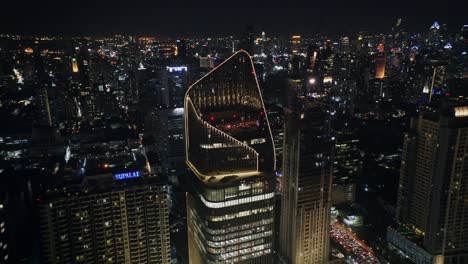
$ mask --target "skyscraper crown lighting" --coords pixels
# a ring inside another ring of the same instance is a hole
[[[276,166],[275,162],[272,135],[253,63],[249,54],[242,50],[235,53],[191,86],[186,93],[184,105],[187,112],[186,121],[186,143],[187,151],[186,162],[201,180],[215,181],[226,180],[226,177],[232,178],[257,175],[263,171],[273,172]],[[226,152],[227,148],[232,151]]]

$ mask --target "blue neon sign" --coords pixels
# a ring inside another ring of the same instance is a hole
[[[185,66],[171,67],[167,66],[166,69],[170,72],[185,72],[183,71],[187,72],[187,67]]]
[[[134,178],[139,178],[140,176],[140,171],[133,171],[135,172],[131,172],[119,173],[114,175],[115,180],[122,180]]]

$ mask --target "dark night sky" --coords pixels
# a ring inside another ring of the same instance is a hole
[[[467,7],[463,0],[416,1],[407,0],[351,1],[338,0],[280,1],[276,0],[266,1],[252,0],[248,1],[242,0],[235,1],[223,0],[214,1],[156,0],[96,0],[92,1],[68,0],[1,0],[0,32],[35,33],[70,33],[75,34],[112,33],[151,34],[166,36],[228,34],[238,35],[245,30],[247,24],[253,24],[258,31],[263,30],[271,34],[288,34],[298,33],[306,35],[321,32],[334,34],[360,30],[388,32],[397,17],[406,19],[410,31],[427,30],[434,20],[447,24],[451,30],[459,30],[463,24],[468,24]]]

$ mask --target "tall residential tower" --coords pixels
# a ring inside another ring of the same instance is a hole
[[[330,218],[333,155],[334,143],[329,135],[329,125],[324,103],[300,96],[293,91],[290,97],[289,107],[285,111],[285,137],[283,151],[283,193],[281,205],[280,238],[280,254],[285,263],[296,264],[327,264],[329,252]]]
[[[410,132],[405,135],[402,158],[397,210],[397,219],[400,225],[397,229],[389,228],[388,233],[388,240],[403,251],[416,263],[443,263],[455,264],[468,263],[468,153],[468,106],[459,106],[457,107],[444,107],[437,111],[427,111],[420,114],[418,119],[413,119]],[[409,249],[407,245],[418,245],[417,249]],[[412,244],[406,243],[407,239],[414,240]],[[402,234],[413,234],[409,237]]]

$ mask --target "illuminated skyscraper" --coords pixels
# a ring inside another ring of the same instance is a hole
[[[385,77],[386,71],[386,61],[385,48],[383,44],[382,43],[378,45],[376,54],[374,55],[375,67],[374,90],[371,94],[375,97],[386,97],[386,94],[385,94],[387,86],[387,81]],[[387,93],[387,98],[388,96],[388,91]]]
[[[275,154],[272,135],[252,60],[246,51],[238,51],[190,87],[185,97],[186,161],[193,173],[192,179],[194,190],[187,195],[187,210],[189,253],[190,263],[273,263],[274,227]]]
[[[179,108],[183,106],[184,95],[186,91],[187,87],[188,79],[188,72],[186,66],[180,66],[178,67],[166,67],[167,70],[164,76],[164,84],[168,91],[169,97],[168,107],[173,108]]]
[[[401,227],[406,229],[404,233],[412,232],[412,237],[419,237],[419,241],[412,242],[420,247],[420,254],[414,254],[415,250],[404,246],[406,239],[394,229],[389,228],[389,240],[417,263],[446,263],[455,264],[468,263],[468,219],[467,215],[468,185],[467,147],[468,143],[468,106],[445,108],[436,112],[420,113],[419,118],[412,121],[410,133],[406,134],[404,140],[397,208],[397,219]],[[441,258],[445,262],[431,262]]]
[[[78,60],[77,62],[76,58],[72,58],[72,72],[74,73],[78,73],[79,71],[78,64]]]
[[[294,54],[299,53],[301,46],[300,48],[301,42],[301,36],[299,35],[293,35],[290,40],[291,48],[291,52]]]
[[[311,101],[291,95],[291,107],[286,110],[285,125],[285,136],[283,152],[283,194],[281,204],[280,236],[279,238],[281,258],[287,263],[296,264],[322,264],[327,263],[329,254],[329,241],[332,176],[333,154],[334,143],[329,136],[328,119],[323,105],[316,101]]]
[[[386,59],[384,51],[384,46],[383,44],[379,44],[378,48],[378,52],[375,57],[376,66],[375,71],[375,78],[380,79],[384,78],[385,77]]]
[[[307,64],[307,69],[309,72],[313,72],[315,70],[317,62],[317,58],[319,54],[319,47],[315,45],[314,46],[310,45],[307,49],[307,59],[306,66]]]

